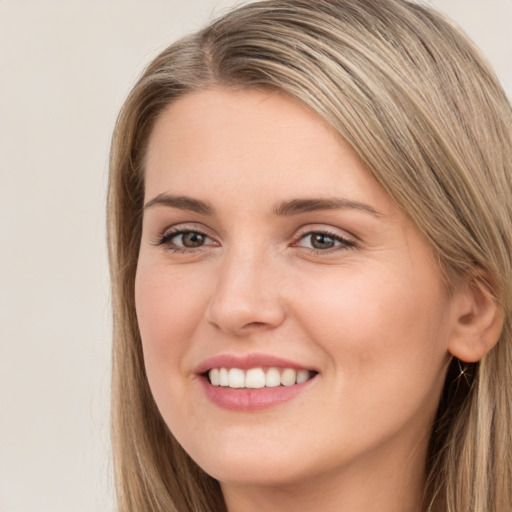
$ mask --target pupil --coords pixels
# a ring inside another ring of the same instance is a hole
[[[183,245],[187,247],[197,247],[203,245],[204,241],[204,237],[201,233],[190,232],[183,235],[182,234]]]
[[[323,249],[332,248],[334,243],[334,241],[332,237],[328,235],[317,233],[312,236],[312,245],[317,249]]]

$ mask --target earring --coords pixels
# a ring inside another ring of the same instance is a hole
[[[470,374],[470,365],[466,363],[462,364],[461,365],[461,360],[457,359],[458,369],[459,367],[459,373],[456,379],[457,384],[463,377],[466,382],[467,386],[470,388],[471,384],[469,377],[473,377]]]

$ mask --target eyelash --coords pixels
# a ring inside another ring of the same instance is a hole
[[[197,249],[193,248],[189,248],[173,245],[172,240],[180,235],[191,234],[196,234],[205,237],[206,240],[210,238],[204,233],[198,230],[194,229],[177,229],[160,235],[156,243],[156,245],[165,247],[165,249],[175,253],[187,253],[196,251]],[[198,247],[200,250],[203,246]]]
[[[309,231],[300,235],[293,245],[295,246],[303,240],[314,235],[322,235],[332,239],[335,244],[337,241],[340,245],[325,249],[319,249],[304,247],[302,248],[312,254],[328,254],[334,252],[352,249],[357,247],[355,242],[342,237],[339,235],[324,229],[318,229]],[[172,240],[176,237],[187,234],[196,234],[211,240],[206,234],[198,230],[192,229],[177,229],[177,230],[164,233],[158,239],[155,245],[164,246],[166,250],[176,253],[184,254],[193,252],[204,247],[204,244],[195,248],[189,248],[173,245]]]
[[[356,248],[356,243],[352,240],[350,240],[328,230],[322,229],[309,231],[299,236],[298,241],[293,243],[296,245],[301,241],[313,235],[321,235],[332,239],[334,243],[338,242],[340,245],[325,249],[319,249],[304,247],[302,248],[313,254],[328,254],[334,252],[347,250],[351,249]]]

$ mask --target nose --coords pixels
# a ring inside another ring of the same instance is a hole
[[[280,287],[279,273],[267,259],[253,255],[233,253],[225,257],[218,275],[214,292],[207,309],[206,316],[209,323],[225,333],[239,337],[248,335],[256,331],[266,330],[278,327],[284,320],[286,315],[283,301],[279,293]]]

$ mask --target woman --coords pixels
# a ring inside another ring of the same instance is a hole
[[[364,0],[270,0],[241,6],[202,31],[173,44],[150,64],[123,106],[113,141],[109,198],[109,226],[114,305],[113,437],[119,509],[123,511],[243,511],[261,510],[505,512],[512,502],[511,399],[511,234],[512,116],[510,105],[493,73],[468,40],[431,8],[399,0],[368,2]]]

